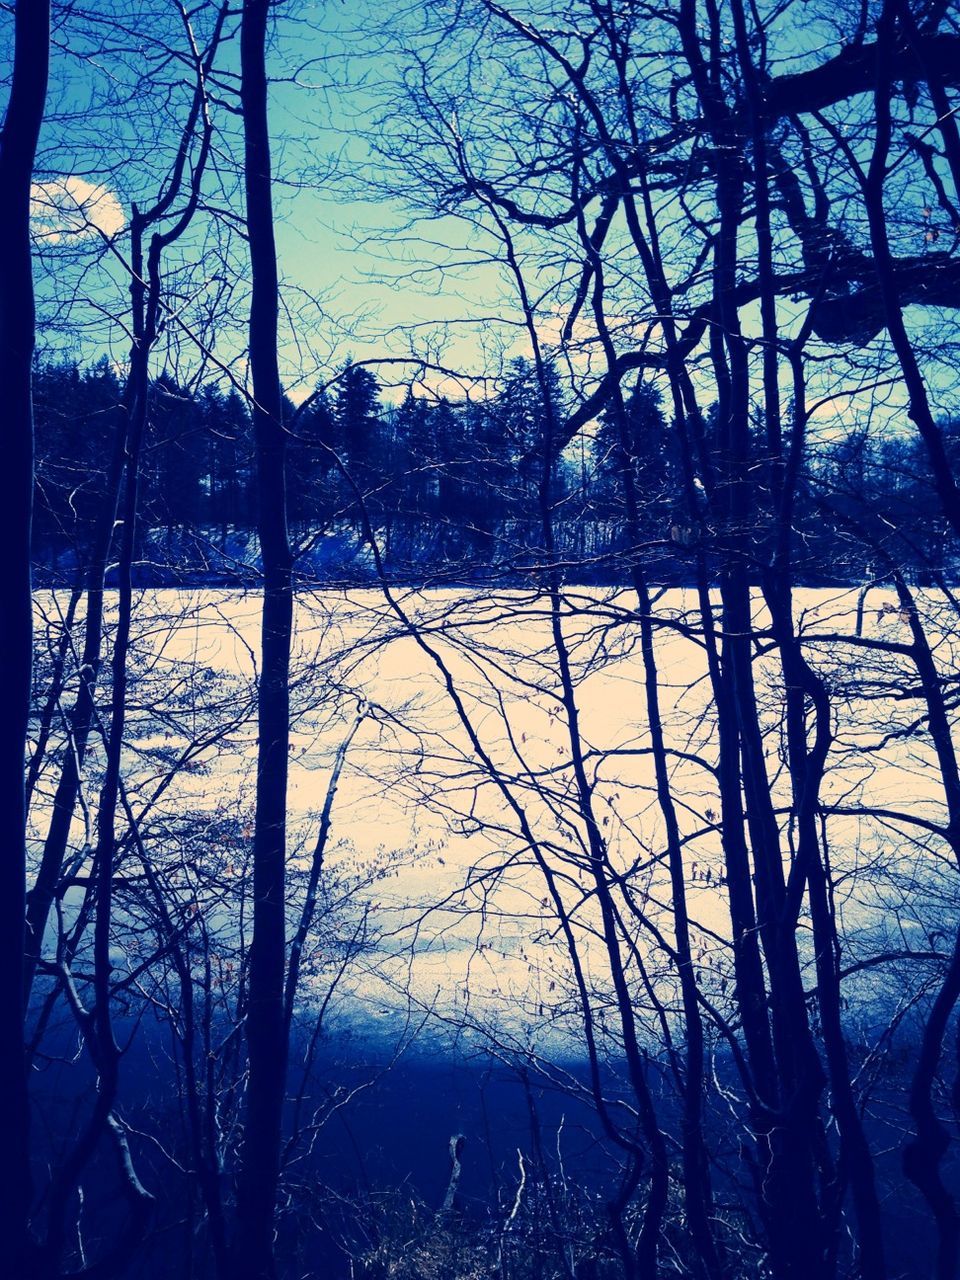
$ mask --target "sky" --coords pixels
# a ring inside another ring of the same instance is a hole
[[[495,371],[511,356],[531,354],[515,295],[488,233],[451,216],[417,222],[403,203],[414,184],[397,164],[388,172],[377,153],[379,116],[396,66],[395,49],[376,34],[377,5],[309,4],[282,9],[270,57],[277,241],[282,277],[284,379],[290,398],[300,401],[350,359],[400,361],[412,351],[430,362],[467,373],[466,380],[420,370],[419,391],[451,395],[483,394],[469,374]],[[72,16],[58,32],[50,103],[35,194],[38,281],[45,352],[90,360],[104,352],[121,367],[128,352],[126,230],[131,203],[152,201],[190,97],[183,73],[141,33],[157,33],[175,52],[185,47],[173,0],[106,0],[82,28]],[[242,383],[247,264],[235,221],[242,208],[238,183],[239,127],[231,108],[238,58],[232,41],[214,85],[214,117],[219,131],[207,199],[221,217],[216,230],[204,219],[171,258],[177,323],[168,326],[168,340],[187,322]],[[858,379],[878,355],[821,365],[813,372],[818,419],[851,423],[858,414],[901,413],[904,398],[894,383],[856,402],[843,394],[846,378]],[[391,362],[377,370],[390,398],[399,399],[418,366]],[[177,374],[198,367],[190,338],[156,353]],[[561,313],[546,299],[538,322],[541,341],[556,341]],[[956,401],[956,384],[948,366],[933,378],[945,408]],[[557,267],[530,272],[530,288],[548,293],[557,281]],[[811,20],[806,37],[811,46],[829,43],[830,31]],[[104,35],[111,9],[122,26]],[[749,329],[758,327],[748,308],[743,315]],[[472,126],[483,136],[483,115]],[[422,157],[411,155],[411,174]]]
[[[451,219],[430,226],[432,245],[417,237],[398,201],[374,201],[357,193],[355,177],[369,162],[368,135],[376,94],[363,88],[375,52],[370,37],[358,38],[363,6],[299,6],[279,22],[270,56],[277,245],[284,288],[286,385],[293,400],[300,400],[347,360],[408,355],[412,340],[396,331],[414,324],[418,347],[435,359],[439,348],[457,368],[477,365],[478,341],[458,336],[495,290],[494,271],[477,269],[438,276],[428,269],[450,264],[452,246],[464,238]],[[103,353],[120,365],[126,357],[127,229],[132,204],[149,205],[156,197],[159,175],[169,169],[178,126],[189,105],[190,85],[164,65],[135,32],[155,29],[172,48],[184,48],[172,0],[138,0],[134,6],[107,0],[125,25],[105,50],[102,23],[64,24],[55,41],[52,82],[33,203],[42,349],[88,361]],[[228,111],[238,63],[234,39],[220,59],[224,73],[215,85],[214,117],[219,136],[207,186],[210,204],[234,220],[242,207],[234,157],[241,153],[237,119]],[[242,362],[246,268],[244,248],[234,233],[226,247],[236,295],[231,326],[218,332],[221,359]],[[196,314],[202,313],[204,271],[228,238],[223,230],[214,237],[197,222],[183,244],[183,258],[195,263],[191,287]],[[430,385],[461,395],[463,389],[431,374]],[[383,380],[404,381],[403,365],[383,369]],[[414,261],[429,274],[411,275]],[[224,296],[211,286],[210,299]]]

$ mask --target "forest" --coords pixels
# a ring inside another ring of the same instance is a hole
[[[0,508],[3,512],[0,753],[0,1277],[36,1280],[959,1280],[960,1249],[960,10],[952,0],[325,0],[10,0],[0,6]]]
[[[376,377],[363,365],[345,365],[330,398],[320,391],[288,442],[287,521],[305,547],[296,561],[296,574],[309,583],[375,582],[352,490],[332,461],[335,454],[364,486],[366,506],[387,575],[400,582],[496,580],[521,584],[542,551],[538,537],[536,471],[527,460],[542,448],[547,411],[564,412],[563,382],[554,364],[545,366],[545,394],[540,394],[534,362],[518,356],[507,367],[495,394],[475,403],[407,394],[398,404],[383,403]],[[242,396],[207,385],[197,395],[162,373],[151,388],[153,438],[141,463],[136,578],[141,587],[178,583],[227,585],[256,580],[255,485],[250,419]],[[923,447],[905,431],[874,438],[859,426],[811,449],[793,524],[803,551],[795,561],[798,585],[841,583],[860,586],[871,578],[869,545],[852,543],[845,531],[862,507],[873,507],[897,530],[899,563],[915,578],[952,572],[953,550],[941,512],[924,501],[933,479]],[[121,397],[117,374],[103,362],[87,370],[60,363],[38,369],[34,382],[37,455],[33,555],[40,582],[52,586],[81,580],[88,559],[94,514],[103,500],[112,408]],[[629,543],[617,477],[613,416],[602,412],[590,439],[553,455],[552,470],[553,536],[567,563],[565,581],[619,584]],[[659,583],[682,584],[695,580],[677,531],[685,527],[680,449],[670,432],[657,388],[641,380],[628,388],[625,404],[638,500],[638,532],[647,545],[648,570]],[[948,455],[957,454],[956,427],[946,418],[940,425]],[[715,431],[715,406],[707,405],[707,423]],[[829,506],[811,495],[830,494]]]

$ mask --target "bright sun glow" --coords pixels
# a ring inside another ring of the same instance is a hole
[[[37,183],[32,186],[31,212],[33,235],[48,243],[79,236],[102,235],[109,238],[118,234],[125,225],[124,213],[116,193],[104,186],[75,175]]]

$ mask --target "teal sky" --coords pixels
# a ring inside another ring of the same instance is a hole
[[[494,239],[458,217],[412,222],[404,203],[404,176],[400,167],[382,175],[374,150],[385,82],[394,74],[396,51],[372,31],[376,4],[281,6],[271,58],[277,240],[283,279],[284,375],[290,394],[299,399],[349,359],[399,359],[415,350],[426,359],[470,373],[495,372],[504,356],[528,351],[521,315],[503,268],[490,260]],[[37,263],[45,350],[91,359],[104,352],[121,364],[127,356],[125,234],[120,224],[134,200],[150,202],[167,167],[190,94],[181,69],[159,55],[139,32],[161,33],[170,48],[184,47],[175,5],[164,0],[105,0],[83,29],[72,16],[58,36],[49,115],[42,142],[40,182],[77,181],[96,191],[97,216],[114,238],[108,243],[95,233],[46,235]],[[221,306],[229,281],[229,304],[205,337],[216,356],[242,381],[247,269],[245,249],[234,228],[242,207],[238,182],[239,124],[230,110],[236,65],[235,42],[227,47],[215,88],[216,166],[207,184],[209,203],[220,215],[217,225],[205,214],[170,259],[177,313],[199,333],[206,308]],[[183,373],[197,365],[192,339],[171,323],[171,343],[155,357]],[[831,43],[829,17],[811,15],[803,31],[808,51]],[[378,373],[400,395],[415,366],[384,363]],[[95,46],[105,38],[97,18],[114,9],[125,25],[106,51]],[[949,364],[933,378],[945,407],[956,395]],[[871,413],[901,404],[896,387],[887,387],[866,405]],[[458,396],[467,387],[430,377],[430,386]],[[821,366],[822,398],[829,400],[833,367]],[[548,302],[541,313],[547,338],[557,322]]]

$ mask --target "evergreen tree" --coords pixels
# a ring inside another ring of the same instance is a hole
[[[167,528],[195,528],[202,522],[203,500],[209,468],[203,418],[192,395],[180,387],[171,375],[164,373],[154,380],[151,389],[147,464],[144,487],[148,503],[145,509],[152,524]]]
[[[343,460],[357,482],[362,484],[369,480],[371,471],[376,468],[382,437],[382,422],[379,396],[380,390],[376,377],[364,366],[347,363],[335,388],[333,403],[333,413],[336,426],[336,439],[343,452]]]
[[[393,412],[391,419],[399,503],[402,511],[413,518],[436,513],[441,473],[446,463],[450,461],[446,446],[449,442],[436,439],[437,412],[424,397],[416,397],[409,390],[404,400]]]
[[[305,410],[290,416],[290,436],[287,457],[289,515],[292,525],[313,529],[329,521],[343,504],[341,492],[342,484],[332,451],[338,450],[338,429],[332,406],[327,395],[321,391]]]
[[[75,363],[47,364],[38,367],[34,376],[36,443],[34,554],[40,561],[55,560],[68,551],[78,563],[84,563],[95,516],[102,499],[106,465],[114,423],[121,396],[120,382],[106,358],[84,371]]]
[[[208,387],[200,395],[199,413],[206,441],[205,510],[203,523],[217,526],[224,531],[229,527],[250,527],[253,523],[250,424],[246,403],[233,388],[226,396],[219,388]]]
[[[679,478],[677,451],[662,409],[660,392],[651,384],[640,377],[626,402],[622,426],[615,414],[607,412],[600,419],[594,441],[596,464],[595,500],[601,516],[623,518],[624,491],[622,467],[629,466],[638,499],[641,537],[650,540],[668,537]]]

